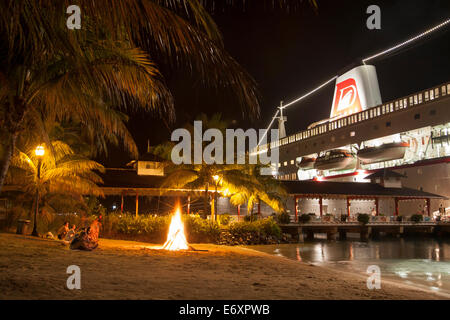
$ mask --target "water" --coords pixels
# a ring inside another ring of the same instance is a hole
[[[316,240],[299,244],[264,245],[258,246],[250,246],[250,248],[271,254],[287,257],[291,259],[363,274],[367,275],[367,268],[371,265],[376,265],[380,267],[382,280],[386,279],[398,281],[406,284],[431,290],[437,292],[450,295],[450,240],[416,239],[384,239],[362,242],[349,240],[343,241],[336,241]]]

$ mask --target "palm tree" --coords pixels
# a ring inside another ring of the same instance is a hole
[[[38,159],[34,151],[35,149],[30,143],[22,148],[16,148],[11,160],[11,168],[6,179],[6,183],[21,191],[26,196],[36,196],[35,209],[36,213],[40,202],[45,204],[48,209],[51,202],[70,202],[75,199],[78,203],[83,203],[83,195],[103,196],[103,193],[97,184],[102,183],[102,179],[95,171],[104,172],[103,166],[96,162],[75,153],[73,149],[63,141],[55,140],[45,147],[49,150],[52,149],[53,153],[47,153],[42,159]],[[35,215],[34,227],[36,222],[37,215]]]
[[[137,150],[132,138],[124,124],[127,118],[124,112],[131,110],[153,110],[160,114],[173,116],[173,105],[172,96],[163,81],[156,62],[178,68],[183,67],[199,75],[204,83],[218,87],[230,87],[243,107],[256,117],[259,113],[255,82],[223,48],[220,34],[214,22],[198,0],[129,0],[125,1],[109,0],[79,0],[78,4],[83,14],[82,29],[74,31],[67,29],[65,24],[67,16],[62,14],[72,1],[38,0],[34,1],[16,0],[0,1],[0,123],[2,140],[0,164],[0,192],[7,172],[18,136],[26,129],[41,127],[39,121],[48,117],[58,120],[73,119],[80,122],[91,132],[98,132],[114,143],[120,137],[125,147],[136,156]]]
[[[233,205],[241,205],[246,203],[250,211],[258,201],[263,201],[279,213],[284,210],[283,197],[287,194],[280,184],[272,177],[263,176],[259,174],[260,166],[244,164],[228,165],[212,165],[203,163],[196,165],[170,165],[167,167],[169,173],[163,183],[162,187],[186,188],[194,191],[202,189],[204,193],[203,200],[204,213],[207,214],[208,210],[208,193],[211,186],[218,185],[218,192],[230,197],[230,200]]]
[[[208,213],[208,193],[211,186],[218,186],[217,192],[231,196],[230,201],[235,205],[240,205],[247,203],[249,208],[253,208],[254,204],[259,201],[263,201],[273,208],[275,211],[280,212],[284,208],[282,198],[286,193],[277,180],[260,174],[261,165],[257,164],[249,164],[248,158],[245,164],[208,164],[203,161],[201,164],[189,164],[175,165],[170,161],[171,153],[174,144],[170,142],[154,147],[152,152],[161,157],[167,159],[167,165],[165,170],[168,174],[161,187],[187,188],[194,191],[199,190],[203,190],[203,200],[204,214]],[[197,120],[201,120],[204,130],[212,128],[220,129],[225,134],[225,129],[229,127],[229,122],[222,119],[220,114],[215,114],[208,118],[204,113],[197,117]],[[193,128],[191,124],[185,126],[190,133],[193,137]]]

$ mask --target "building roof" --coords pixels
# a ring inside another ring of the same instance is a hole
[[[372,183],[342,182],[322,181],[281,181],[282,185],[286,188],[288,193],[292,195],[329,196],[333,196],[370,197],[386,197],[417,198],[425,198],[446,199],[443,196],[422,191],[403,187],[399,188],[386,188],[378,184]],[[101,174],[104,184],[100,187],[118,190],[123,189],[159,189],[165,177],[161,176],[138,175],[136,171],[132,169],[108,168],[105,173]],[[182,193],[187,190],[176,189]]]
[[[365,177],[365,179],[369,179],[371,180],[377,178],[404,178],[407,176],[387,169],[383,169],[385,170],[380,170],[373,173]]]
[[[163,176],[138,175],[135,169],[131,169],[111,168],[107,168],[105,173],[99,175],[103,178],[104,184],[100,187],[115,188],[131,188],[129,189],[138,188],[159,188],[164,178]]]
[[[290,195],[332,196],[330,195],[341,196],[366,197],[390,197],[413,198],[430,198],[445,199],[445,197],[440,195],[430,193],[418,190],[403,187],[399,188],[386,188],[378,184],[372,183],[342,182],[320,181],[282,181],[282,185],[284,185]]]

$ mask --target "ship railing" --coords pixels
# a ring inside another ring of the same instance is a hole
[[[356,113],[328,122],[318,125],[315,127],[299,132],[287,137],[259,146],[259,150],[266,150],[282,146],[288,144],[307,139],[361,122],[383,116],[384,115],[426,103],[443,98],[450,95],[450,82],[444,84],[409,95],[368,109],[360,112]]]

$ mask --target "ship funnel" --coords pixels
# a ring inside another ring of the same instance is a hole
[[[350,70],[337,78],[336,81],[334,96],[330,114],[330,118],[338,117],[342,117],[368,109],[382,103],[375,66],[371,65],[361,65]]]

